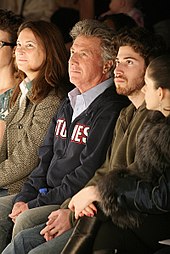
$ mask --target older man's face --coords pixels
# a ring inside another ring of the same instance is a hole
[[[75,40],[72,46],[70,51],[69,68],[69,74],[71,83],[72,83],[79,89],[81,93],[86,91],[90,89],[103,81],[107,78],[107,75],[103,73],[103,70],[104,62],[102,58],[101,53],[100,39],[96,37],[92,37],[78,36]]]

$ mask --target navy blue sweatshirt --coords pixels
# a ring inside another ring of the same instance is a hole
[[[108,88],[94,100],[84,112],[83,112],[71,122],[73,111],[68,98],[63,103],[57,113],[53,118],[43,143],[39,150],[39,165],[33,171],[24,185],[20,193],[16,195],[14,202],[22,201],[28,203],[29,208],[52,204],[62,204],[67,198],[71,197],[86,185],[90,179],[94,176],[96,170],[101,166],[105,159],[107,150],[111,142],[115,125],[121,109],[129,104],[128,98],[117,94],[114,85]],[[47,194],[39,193],[39,189],[47,187]]]

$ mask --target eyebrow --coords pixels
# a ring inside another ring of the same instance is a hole
[[[37,42],[32,40],[28,40],[24,42],[27,43],[32,43],[37,44]],[[20,40],[17,40],[17,42],[20,42]]]
[[[134,57],[130,56],[126,56],[128,57],[123,57],[124,60],[130,59],[138,61],[138,59]],[[116,57],[116,60],[120,59],[118,58],[120,57]]]
[[[78,51],[91,52],[92,52],[94,51],[88,48],[78,48]],[[73,47],[71,47],[70,50],[77,50]]]

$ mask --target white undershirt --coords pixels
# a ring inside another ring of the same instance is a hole
[[[21,95],[19,103],[19,107],[21,107],[23,101],[24,101],[29,90],[27,87],[27,83],[30,83],[30,80],[27,78],[26,78],[20,83],[19,87],[20,85]]]

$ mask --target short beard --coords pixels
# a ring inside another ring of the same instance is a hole
[[[120,85],[116,86],[116,89],[117,93],[125,96],[131,96],[139,93],[140,89],[141,90],[145,83],[143,79],[142,80],[141,78],[140,83],[138,79],[136,83],[134,82],[135,83],[131,86],[128,86],[128,85],[124,87],[118,86]]]

